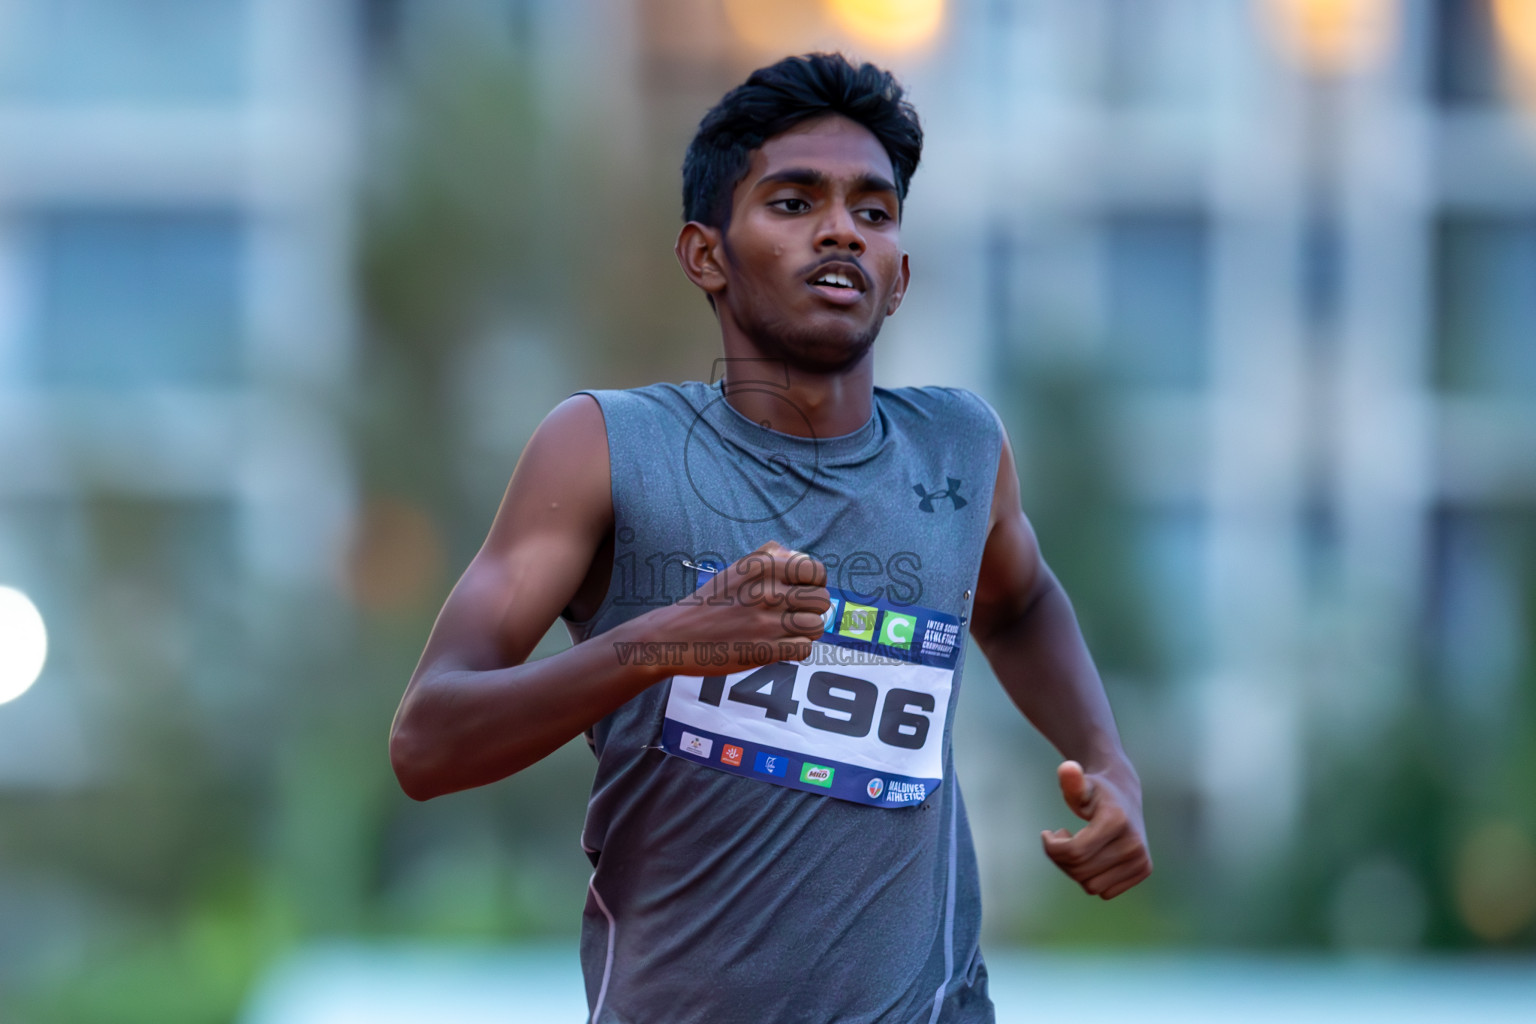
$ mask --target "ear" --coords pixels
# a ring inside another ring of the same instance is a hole
[[[691,220],[681,228],[674,249],[677,260],[687,277],[710,297],[716,296],[724,291],[727,285],[721,254],[722,235],[720,229]]]
[[[902,252],[901,267],[885,315],[889,316],[895,313],[901,304],[910,280],[910,270],[907,252]]]

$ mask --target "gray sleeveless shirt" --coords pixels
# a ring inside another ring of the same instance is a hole
[[[950,731],[964,657],[964,626],[979,572],[1001,443],[996,418],[978,397],[953,388],[875,390],[871,421],[852,435],[817,439],[778,433],[747,420],[723,399],[719,387],[696,382],[590,393],[602,406],[610,452],[616,543],[611,585],[597,615],[570,628],[576,641],[591,642],[616,625],[692,593],[701,578],[683,562],[727,564],[772,539],[825,561],[831,587],[881,608],[915,607],[960,625],[942,733],[942,783],[905,806],[873,806],[835,797],[794,761],[787,781],[751,772],[751,759],[734,773],[719,762],[739,747],[709,748],[714,762],[666,753],[661,741],[672,679],[653,686],[599,722],[588,737],[599,760],[582,842],[595,867],[583,920],[581,954],[593,1022],[656,1024],[802,1022],[991,1022],[993,1017],[979,945],[980,901],[974,850],[951,758]],[[797,415],[780,389],[764,385],[761,392],[785,402],[785,416]],[[811,783],[790,788],[798,771]]]

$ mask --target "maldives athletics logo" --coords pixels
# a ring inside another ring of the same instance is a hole
[[[883,779],[877,777],[870,780],[866,786],[866,790],[870,798],[874,799],[878,799],[884,789],[884,784]]]

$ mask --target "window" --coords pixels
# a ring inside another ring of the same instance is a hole
[[[1502,95],[1495,29],[1490,12],[1490,0],[1434,0],[1428,37],[1431,48],[1431,88],[1436,99],[1447,105],[1469,105],[1499,103]]]
[[[46,102],[238,100],[246,87],[246,48],[250,32],[247,0],[15,0],[0,6],[0,97]]]
[[[1530,599],[1536,579],[1531,567],[1536,559],[1536,516],[1529,511],[1444,509],[1435,517],[1433,579],[1429,589],[1435,665],[1442,690],[1455,709],[1472,716],[1493,718],[1507,714],[1523,674],[1528,676],[1532,668],[1531,630],[1536,611]]]
[[[25,358],[34,379],[45,384],[115,386],[166,383],[213,385],[233,383],[239,371],[242,311],[243,225],[231,212],[131,211],[70,211],[40,215],[34,222],[32,236],[35,316]]]
[[[1208,261],[1206,224],[1198,214],[1122,214],[1109,219],[1104,228],[1107,336],[1111,375],[1124,383],[1165,388],[1195,388],[1206,380],[1208,336],[1207,293]]]
[[[1536,217],[1503,218],[1481,217],[1447,217],[1438,225],[1436,283],[1437,294],[1436,381],[1442,389],[1509,397],[1536,396]]]

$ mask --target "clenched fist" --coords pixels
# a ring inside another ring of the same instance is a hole
[[[679,642],[692,661],[704,650],[716,655],[705,664],[685,666],[682,672],[715,675],[745,670],[776,661],[798,661],[810,657],[812,642],[823,633],[823,616],[830,606],[825,565],[810,556],[770,541],[708,579],[694,594],[657,613],[665,618],[656,633],[666,640]]]

